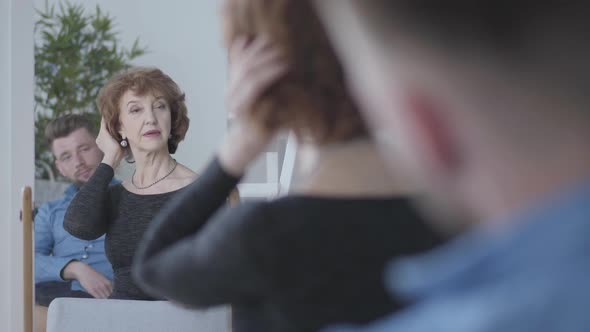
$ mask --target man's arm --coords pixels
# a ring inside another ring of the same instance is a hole
[[[73,260],[67,264],[63,270],[63,279],[68,280],[78,280],[84,289],[95,298],[106,299],[112,294],[112,284],[107,278],[90,266],[85,263]]]
[[[53,223],[51,212],[50,204],[44,204],[39,210],[34,220],[35,242],[35,283],[54,281],[64,281],[60,275],[62,270],[72,259],[52,256],[54,244]]]
[[[58,257],[52,255],[55,241],[53,231],[53,217],[51,214],[51,208],[49,204],[45,204],[39,210],[35,218],[35,283],[57,281],[78,280],[82,286],[86,291],[96,298],[107,298],[112,293],[112,283],[104,276],[85,263],[79,262],[70,258]]]

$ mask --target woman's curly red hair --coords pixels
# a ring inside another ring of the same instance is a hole
[[[141,96],[149,93],[157,93],[163,95],[170,107],[171,117],[171,136],[168,140],[168,149],[171,154],[175,153],[180,142],[184,139],[189,126],[189,119],[187,115],[187,108],[185,102],[185,95],[171,78],[159,69],[155,68],[136,67],[124,71],[113,76],[102,88],[97,99],[98,108],[105,122],[107,130],[119,142],[122,138],[119,133],[120,100],[125,93],[130,90],[136,94]]]

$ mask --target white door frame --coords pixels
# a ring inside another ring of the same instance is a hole
[[[292,184],[297,155],[297,143],[295,135],[291,132],[288,136],[286,143],[283,162],[280,171],[279,168],[278,152],[269,152],[265,153],[266,165],[266,181],[263,183],[240,183],[238,187],[241,197],[246,198],[270,199],[285,195],[289,192],[291,184]]]

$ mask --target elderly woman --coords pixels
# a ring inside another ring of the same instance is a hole
[[[234,315],[234,331],[315,331],[328,324],[339,322],[366,323],[399,308],[404,304],[398,299],[389,297],[382,282],[384,267],[391,258],[427,250],[440,242],[412,207],[408,196],[417,191],[402,173],[389,177],[369,137],[365,126],[345,85],[342,69],[327,40],[325,33],[306,0],[226,0],[225,26],[231,66],[228,108],[236,117],[215,158],[200,178],[165,208],[152,223],[138,252],[134,276],[148,292],[197,308],[231,303]],[[300,182],[292,194],[272,201],[244,203],[233,208],[222,208],[223,200],[279,129],[293,129],[304,151],[299,159]]]
[[[113,267],[114,275],[114,286],[111,298],[148,300],[154,299],[139,289],[131,278],[131,265],[138,243],[154,216],[165,203],[178,194],[194,179],[195,173],[171,157],[185,136],[189,125],[184,95],[174,81],[158,69],[136,68],[117,75],[107,82],[100,92],[98,103],[102,118],[97,144],[104,153],[104,158],[90,179],[80,190],[70,205],[65,217],[64,226],[67,231],[76,237],[87,240],[96,239],[106,233],[106,254]],[[109,186],[118,165],[123,158],[134,161],[135,169],[131,178],[113,186]]]

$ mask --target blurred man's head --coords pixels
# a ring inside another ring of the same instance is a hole
[[[351,85],[361,103],[377,140],[392,164],[399,155],[437,198],[448,198],[458,204],[442,204],[488,219],[500,218],[527,206],[544,195],[590,176],[590,110],[590,44],[588,40],[590,28],[590,3],[581,1],[505,1],[371,0],[315,0],[316,5],[347,69]]]
[[[88,181],[96,168],[100,164],[103,154],[96,144],[96,131],[91,121],[86,116],[73,114],[63,116],[53,120],[46,126],[45,135],[48,143],[55,157],[55,164],[61,174],[76,184],[82,184]]]

